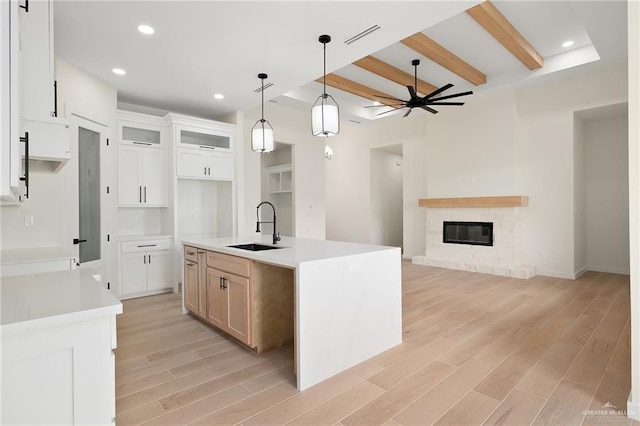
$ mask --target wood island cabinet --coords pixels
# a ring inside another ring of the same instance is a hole
[[[259,353],[293,341],[294,302],[293,297],[294,274],[292,269],[268,265],[245,258],[212,251],[190,246],[184,246],[184,302],[185,308],[211,325],[226,333]]]

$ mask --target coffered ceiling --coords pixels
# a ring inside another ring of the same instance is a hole
[[[393,102],[374,95],[408,100],[407,85],[415,85],[411,60],[420,58],[418,92],[424,95],[448,83],[455,85],[442,95],[470,90],[476,92],[523,81],[571,67],[592,63],[626,62],[626,1],[394,1],[321,2],[219,1],[61,1],[55,1],[55,43],[57,55],[118,89],[119,101],[218,119],[236,110],[245,110],[259,105],[260,96],[253,91],[261,85],[256,75],[262,71],[269,75],[265,98],[289,107],[308,109],[322,91],[322,46],[317,39],[320,34],[331,34],[332,42],[327,45],[327,83],[343,114],[354,121],[372,120],[393,114],[376,115],[390,108],[366,108],[375,102]],[[140,35],[135,29],[141,22],[153,26],[157,32],[151,36]],[[117,77],[110,70],[115,67],[125,68],[127,75]],[[351,38],[368,29],[370,33],[351,43]],[[214,100],[213,93],[225,94],[224,100]],[[561,46],[567,39],[574,42],[569,48]]]

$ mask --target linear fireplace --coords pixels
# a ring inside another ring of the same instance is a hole
[[[477,245],[489,246],[493,246],[493,222],[465,222],[443,221],[443,242],[447,243]]]

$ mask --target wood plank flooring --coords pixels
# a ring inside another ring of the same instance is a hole
[[[117,318],[118,346],[116,353],[116,404],[118,425],[150,424],[157,425],[425,425],[525,425],[633,424],[630,420],[616,412],[625,410],[630,387],[629,276],[589,272],[576,281],[542,277],[523,280],[422,266],[403,261],[403,343],[398,346],[300,393],[295,387],[292,345],[256,356],[231,339],[180,311],[180,295],[166,294],[123,301],[124,313]]]

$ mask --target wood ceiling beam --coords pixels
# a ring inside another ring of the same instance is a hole
[[[378,101],[382,104],[387,105],[398,103],[392,100],[377,97],[374,95],[379,95],[387,97],[395,97],[363,85],[335,74],[326,74],[326,84],[331,87],[374,101]],[[323,81],[322,77],[316,80],[317,82],[322,83]]]
[[[353,63],[355,65],[379,76],[392,81],[403,86],[414,86],[416,77],[395,67],[379,59],[372,56],[367,56]],[[418,87],[416,90],[419,94],[426,95],[438,89],[437,87],[418,78]]]
[[[486,75],[469,64],[425,35],[420,32],[401,40],[401,43],[427,58],[461,77],[462,78],[477,86],[486,83]]]
[[[494,5],[488,0],[483,2],[467,10],[467,14],[470,16],[518,59],[530,70],[538,69],[543,66],[543,58]]]

